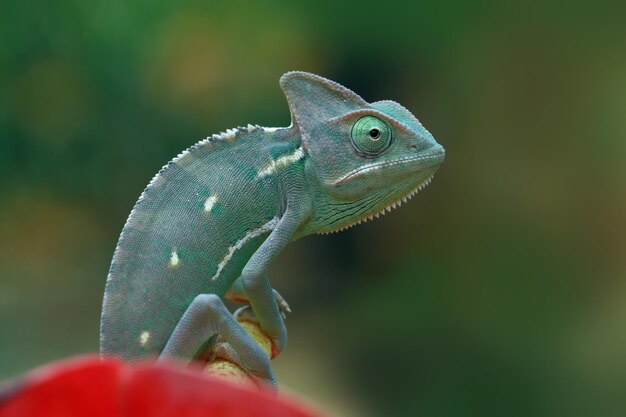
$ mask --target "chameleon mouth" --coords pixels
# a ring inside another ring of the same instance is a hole
[[[438,162],[443,158],[440,154],[432,154],[430,155],[399,159],[392,161],[373,163],[362,166],[348,173],[334,181],[334,184],[337,185],[345,182],[356,177],[372,171],[380,169],[391,166],[407,163],[419,161],[428,161],[432,160]]]
[[[397,200],[388,205],[379,211],[375,213],[367,215],[359,219],[354,222],[336,229],[320,232],[318,234],[326,235],[342,231],[350,228],[358,224],[364,223],[379,217],[399,207],[404,203],[406,203],[416,194],[430,184],[434,176],[434,172],[416,187]]]

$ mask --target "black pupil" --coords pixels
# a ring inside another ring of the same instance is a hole
[[[369,132],[370,137],[374,139],[376,139],[380,137],[380,131],[378,129],[374,128],[372,128]]]

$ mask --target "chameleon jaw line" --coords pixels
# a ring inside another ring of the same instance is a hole
[[[425,161],[433,159],[439,159],[440,155],[435,154],[435,155],[420,156],[420,157],[405,158],[392,161],[373,163],[362,166],[357,169],[351,171],[333,182],[334,185],[338,185],[358,176],[363,175],[368,172],[391,166],[412,162],[419,161]]]

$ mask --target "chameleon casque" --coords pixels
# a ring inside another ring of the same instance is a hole
[[[272,357],[282,351],[288,339],[283,317],[290,309],[280,295],[271,288],[267,275],[268,265],[288,243],[309,234],[335,232],[378,216],[404,202],[429,183],[445,156],[445,150],[409,111],[393,101],[367,102],[353,92],[334,82],[310,73],[288,72],[279,79],[291,112],[292,124],[284,128],[266,128],[254,125],[232,129],[199,142],[183,152],[162,168],[149,184],[134,207],[122,231],[111,265],[104,296],[100,342],[102,355],[115,355],[130,361],[148,357],[194,359],[221,340],[222,352],[256,377],[276,385],[268,357],[237,321],[237,317],[244,314],[255,318],[272,341]],[[222,302],[223,297],[248,305],[231,315]]]

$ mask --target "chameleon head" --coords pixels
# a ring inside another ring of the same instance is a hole
[[[342,229],[369,219],[395,207],[428,184],[445,157],[444,149],[410,112],[399,104],[392,101],[367,102],[353,92],[334,82],[312,74],[291,71],[281,77],[281,85],[287,97],[292,114],[292,123],[299,131],[308,157],[306,162],[307,176],[314,179],[321,197],[316,202],[316,227],[319,232],[328,232]]]

